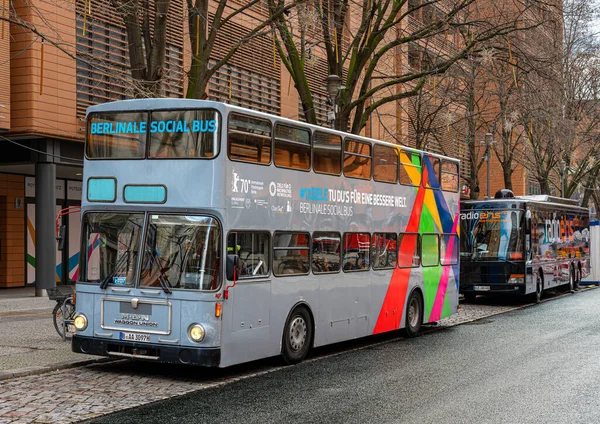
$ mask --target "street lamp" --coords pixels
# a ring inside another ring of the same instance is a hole
[[[331,127],[335,129],[335,122],[338,110],[337,102],[337,98],[341,90],[346,87],[341,85],[341,79],[338,75],[332,74],[334,75],[329,75],[326,79],[327,86],[326,88],[329,98],[331,109],[328,113],[328,119],[331,123]]]
[[[493,139],[493,133],[485,133],[485,139],[480,144],[485,144],[486,150],[485,148],[485,153],[484,158],[486,162],[487,172],[486,195],[485,199],[490,199],[490,147],[496,142]]]

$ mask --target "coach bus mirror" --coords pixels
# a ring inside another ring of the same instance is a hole
[[[58,242],[58,250],[60,250],[60,251],[64,249],[65,241],[66,225],[61,225],[59,228],[58,232],[58,236],[56,238]]]
[[[237,270],[237,274],[236,279],[239,278],[240,272],[240,260],[238,255],[228,254],[226,260],[226,276],[227,280],[234,281],[234,270]]]

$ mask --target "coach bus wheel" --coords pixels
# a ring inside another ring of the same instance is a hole
[[[574,270],[575,275],[574,280],[574,290],[579,290],[580,286],[581,277],[581,273],[579,267],[576,267]]]
[[[575,287],[575,281],[574,270],[571,266],[570,268],[569,275],[569,280],[568,289],[570,293],[574,293]]]
[[[301,362],[306,356],[310,348],[312,337],[312,322],[310,314],[306,308],[299,306],[290,315],[285,325],[282,346],[282,353],[284,361],[289,365]]]
[[[541,302],[543,290],[543,281],[541,276],[539,272],[538,273],[536,280],[536,292],[531,295],[531,301],[537,304]]]
[[[408,300],[406,311],[404,334],[408,337],[412,337],[416,336],[420,329],[423,319],[423,303],[421,297],[415,289],[411,294]]]

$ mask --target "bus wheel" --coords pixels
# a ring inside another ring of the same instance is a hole
[[[530,295],[531,296],[531,300],[532,302],[537,304],[541,302],[543,290],[543,281],[541,276],[539,272],[536,278],[536,292]]]
[[[574,267],[570,267],[569,277],[568,290],[570,293],[574,293],[575,289],[575,275],[574,277],[575,272],[573,268]]]
[[[423,302],[419,293],[415,290],[413,290],[408,300],[406,311],[405,324],[404,333],[406,337],[413,337],[417,335],[421,327],[423,319]]]
[[[290,315],[286,323],[284,330],[282,346],[282,353],[284,361],[289,365],[301,362],[306,356],[310,348],[313,330],[311,317],[308,311],[305,307],[299,306]]]
[[[574,290],[579,290],[580,286],[581,276],[581,272],[579,267],[578,266],[574,268],[574,275],[575,273],[574,282]]]

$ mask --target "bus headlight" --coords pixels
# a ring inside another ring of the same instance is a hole
[[[75,326],[76,330],[81,331],[85,330],[87,328],[88,322],[87,318],[83,314],[79,314],[74,318],[73,325]]]
[[[524,278],[518,277],[511,277],[508,282],[509,285],[518,284],[523,284],[524,282]]]
[[[192,340],[196,342],[200,342],[204,339],[205,335],[205,329],[199,324],[194,324],[189,327],[188,332],[189,335]]]

